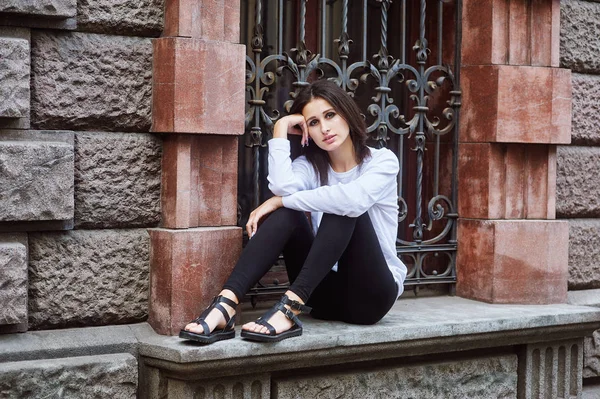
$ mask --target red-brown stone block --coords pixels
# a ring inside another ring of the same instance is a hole
[[[466,218],[495,219],[555,219],[556,178],[556,146],[488,143],[460,143],[459,148],[458,179],[459,200],[458,204],[459,216]]]
[[[555,144],[570,144],[571,118],[571,71],[566,69],[519,66],[493,65],[465,66],[461,69],[463,97],[459,134],[459,142],[489,142]]]
[[[240,10],[240,0],[165,0],[165,23],[163,36],[171,36],[201,38],[207,40],[211,40],[231,42],[235,43],[239,42]]]
[[[245,100],[245,49],[243,45],[199,39],[179,38],[160,38],[154,40],[152,132],[233,135],[240,135],[244,133]]]
[[[520,220],[516,221],[459,219],[458,232],[457,279],[457,294],[463,297],[493,303],[545,304],[566,302],[567,294],[569,225],[567,221]]]
[[[231,272],[241,252],[242,230],[237,227],[212,227],[181,230],[155,229],[149,230],[151,240],[149,322],[157,333],[165,335],[176,335],[183,326],[198,315],[209,303],[213,296],[217,294]]]
[[[560,0],[463,0],[463,16],[462,61],[463,65],[483,65],[494,64],[544,66],[559,67],[560,25]]]
[[[162,176],[162,226],[168,228],[185,228],[205,226],[235,226],[237,221],[237,176],[238,148],[237,137],[227,136],[179,134],[166,136],[163,145]]]

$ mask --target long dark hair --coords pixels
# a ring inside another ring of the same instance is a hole
[[[367,138],[366,125],[359,108],[352,98],[342,89],[332,82],[327,80],[318,80],[301,90],[294,101],[290,110],[290,114],[302,113],[303,108],[312,100],[316,98],[320,98],[330,103],[336,112],[345,120],[349,127],[349,135],[353,144],[356,160],[359,165],[370,155],[370,151],[366,144]],[[318,147],[314,142],[310,141],[309,147],[304,147],[304,154],[313,167],[319,179],[321,185],[327,185],[328,179],[328,168],[330,161],[328,153],[324,150]]]

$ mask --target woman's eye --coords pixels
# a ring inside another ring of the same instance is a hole
[[[315,126],[317,123],[318,122],[314,119],[309,122],[309,126]]]
[[[335,113],[333,112],[329,112],[326,114],[326,118],[330,119],[334,117],[335,115]]]

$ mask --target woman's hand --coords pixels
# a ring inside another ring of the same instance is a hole
[[[246,230],[250,239],[256,233],[258,226],[259,221],[265,216],[283,206],[282,198],[278,196],[274,196],[269,199],[262,204],[250,213],[249,219],[246,225]]]
[[[288,115],[278,120],[275,125],[273,133],[273,138],[287,138],[288,134],[298,135],[302,136],[301,142],[301,146],[308,145],[308,131],[306,121],[303,115],[299,114],[291,114],[293,115]]]

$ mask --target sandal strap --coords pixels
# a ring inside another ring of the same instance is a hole
[[[300,311],[304,313],[310,313],[312,310],[312,308],[294,300],[292,300],[286,295],[285,294],[279,302],[289,306],[290,306],[291,309]]]
[[[279,302],[276,306],[278,311],[282,312],[287,318],[300,327],[304,326],[303,325],[299,318],[289,309],[285,307],[283,302]]]
[[[225,303],[231,307],[235,310],[238,304],[237,304],[232,300],[226,297],[220,295],[214,297],[209,306],[195,319],[192,322],[203,326],[204,332],[205,334],[209,334],[209,328],[204,320],[213,309],[218,309],[222,314],[226,321],[226,325],[224,329],[228,329],[232,328],[235,318],[229,316],[229,314],[225,308],[220,303]]]

